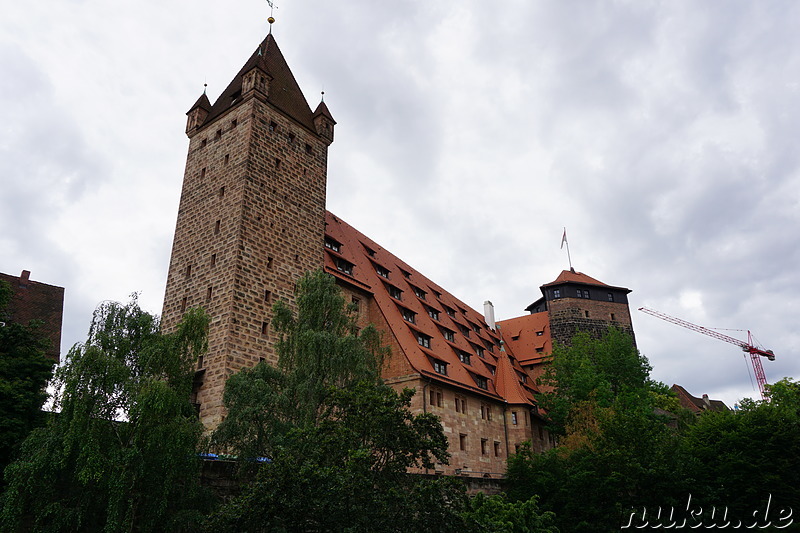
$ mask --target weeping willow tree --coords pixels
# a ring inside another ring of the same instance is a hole
[[[23,445],[19,458],[6,469],[7,489],[2,497],[2,531],[186,531],[194,529],[205,511],[205,499],[199,485],[197,450],[203,429],[189,401],[195,358],[206,350],[207,316],[200,310],[190,310],[174,334],[161,334],[158,318],[140,309],[135,297],[129,304],[103,303],[95,312],[86,343],[74,345],[54,379],[54,405],[57,412],[45,427],[33,431]]]
[[[321,271],[308,272],[298,283],[296,291],[296,313],[281,300],[273,306],[273,326],[279,337],[275,347],[278,357],[277,368],[263,362],[250,369],[243,370],[228,380],[224,395],[224,401],[228,414],[215,433],[214,440],[217,446],[224,447],[243,457],[269,456],[291,428],[311,427],[318,423],[326,400],[335,389],[347,388],[359,382],[379,382],[383,361],[389,349],[382,346],[380,333],[371,325],[359,331],[353,307],[347,304],[333,277]]]

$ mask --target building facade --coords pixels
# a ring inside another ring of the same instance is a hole
[[[0,317],[0,321],[6,319],[22,324],[33,322],[38,323],[38,329],[49,342],[50,346],[46,354],[54,363],[58,363],[60,358],[60,350],[63,315],[64,288],[36,281],[30,280],[30,271],[24,269],[19,276],[0,273],[0,280],[8,283],[12,292],[7,311],[9,317]]]
[[[544,304],[524,317],[495,325],[490,302],[481,314],[326,209],[327,149],[333,141],[335,121],[323,101],[312,112],[271,34],[261,43],[213,105],[204,93],[187,113],[188,154],[165,295],[162,324],[168,329],[175,326],[189,307],[203,306],[211,317],[208,353],[197,361],[194,400],[204,425],[211,430],[224,418],[222,395],[227,377],[262,360],[276,363],[271,308],[277,298],[293,305],[295,283],[308,270],[323,269],[335,277],[348,302],[357,305],[359,327],[372,323],[381,330],[393,353],[384,367],[384,380],[395,388],[414,388],[413,410],[438,414],[449,439],[450,465],[437,465],[435,473],[488,477],[503,475],[506,458],[528,440],[538,452],[555,445],[536,406],[535,370],[549,355],[551,334],[560,335],[586,318],[590,303],[593,321],[630,324],[625,289],[609,287],[591,279],[561,279],[543,287]],[[588,281],[621,298],[612,305],[582,294],[578,311],[569,310],[575,298],[552,296],[544,287],[566,291]],[[543,346],[530,350],[527,341],[530,331]]]

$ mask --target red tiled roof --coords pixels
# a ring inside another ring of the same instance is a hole
[[[544,287],[567,282],[574,282],[594,285],[607,286],[606,284],[595,279],[585,274],[571,270],[563,270],[554,281],[542,286]]]
[[[393,356],[406,357],[412,368],[429,378],[515,403],[533,403],[533,387],[518,382],[524,371],[511,353],[502,354],[500,348],[500,336],[486,325],[483,315],[474,310],[332,213],[326,211],[326,239],[329,244],[339,244],[338,251],[326,245],[325,268],[343,282],[351,284],[371,293],[392,334],[404,352]],[[446,363],[447,375],[439,374],[434,368],[434,361]],[[430,338],[430,348],[421,346],[418,341],[419,333]],[[413,324],[403,318],[403,309],[415,314]],[[438,311],[438,320],[429,316],[428,308]],[[453,332],[452,341],[445,338],[445,331]],[[460,353],[470,356],[464,362],[458,357]],[[349,273],[338,267],[352,265]],[[487,384],[485,389],[478,385],[484,378]],[[393,296],[390,291],[399,291],[399,299]],[[503,377],[491,374],[494,368],[496,373],[503,372]],[[517,387],[512,383],[517,372]],[[386,276],[379,275],[378,270],[386,271]]]
[[[699,413],[705,410],[716,411],[727,411],[729,409],[725,403],[719,400],[710,400],[705,394],[703,399],[695,397],[686,391],[686,389],[679,385],[674,384],[671,388],[677,395],[680,403],[683,407],[697,413]]]
[[[312,132],[316,132],[313,122],[313,114],[300,88],[286,62],[273,37],[270,33],[254,52],[213,105],[209,114],[204,123],[208,124],[239,101],[237,95],[241,93],[243,76],[254,67],[258,67],[270,76],[268,95],[269,102]]]
[[[552,353],[552,344],[548,312],[539,312],[497,322],[506,345],[511,348],[517,359],[523,365],[536,364]]]

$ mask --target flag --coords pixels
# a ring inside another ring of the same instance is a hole
[[[563,249],[565,243],[567,243],[567,239],[566,230],[564,227],[564,230],[561,243],[561,249]]]

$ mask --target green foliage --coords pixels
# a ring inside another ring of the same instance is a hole
[[[65,531],[189,531],[199,520],[204,503],[199,486],[197,448],[202,428],[189,401],[195,358],[206,349],[207,316],[200,310],[190,310],[174,334],[161,334],[157,318],[139,309],[135,296],[129,304],[103,303],[95,312],[86,343],[74,345],[55,377],[55,407],[60,410],[46,427],[35,430],[25,442],[19,459],[8,467],[5,474],[9,485],[3,499],[2,526],[8,530]]]
[[[796,481],[796,472],[800,471],[800,383],[787,378],[769,386],[769,401],[743,401],[740,411],[712,412],[704,413],[687,432],[681,446],[684,457],[684,475],[692,480],[695,501],[706,506],[728,507],[731,513],[743,517],[751,517],[754,510],[764,505],[771,494],[774,508],[797,507],[800,497],[800,490]]]
[[[509,495],[521,501],[538,494],[542,508],[555,512],[557,524],[564,531],[613,531],[619,528],[621,515],[634,505],[669,505],[680,491],[681,481],[676,475],[679,463],[676,453],[678,435],[666,425],[671,419],[658,413],[655,407],[675,405],[665,386],[650,381],[648,361],[636,350],[630,337],[618,330],[610,329],[600,340],[594,339],[585,334],[577,334],[569,347],[556,347],[552,364],[542,382],[554,388],[554,392],[545,396],[542,402],[552,419],[554,430],[561,435],[561,447],[543,454],[533,454],[528,446],[508,461]]]
[[[273,325],[280,337],[275,347],[279,360],[277,369],[265,363],[243,370],[229,379],[226,385],[224,400],[228,415],[215,432],[214,442],[242,457],[269,456],[292,427],[306,427],[318,423],[322,407],[331,391],[362,381],[379,382],[382,363],[389,350],[381,346],[380,336],[372,325],[358,332],[355,322],[333,277],[321,271],[307,273],[297,284],[297,314],[281,301],[275,303]]]
[[[333,389],[325,398],[317,424],[294,428],[275,450],[270,464],[263,465],[255,482],[246,489],[242,496],[220,510],[210,523],[209,531],[344,531],[358,532],[409,531],[457,531],[464,525],[460,514],[467,502],[460,481],[450,478],[427,479],[407,474],[408,467],[433,467],[433,461],[447,461],[447,441],[437,418],[430,414],[412,415],[408,409],[413,391],[396,392],[387,386],[370,381],[357,384],[347,389]]]
[[[469,525],[470,530],[492,533],[558,533],[558,529],[554,524],[555,515],[551,512],[544,512],[539,509],[536,496],[526,500],[513,502],[509,501],[502,495],[486,496],[480,492],[469,501],[469,509],[463,514]]]
[[[13,291],[6,282],[0,281],[0,474],[4,470],[12,457],[17,453],[19,446],[31,431],[44,423],[44,416],[41,409],[47,397],[45,386],[52,374],[53,363],[44,356],[50,343],[39,332],[36,324],[20,324],[11,322],[6,312]]]

